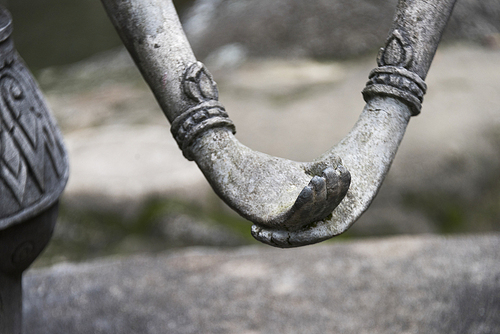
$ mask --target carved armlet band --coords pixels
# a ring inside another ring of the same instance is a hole
[[[388,96],[400,99],[409,105],[413,117],[420,113],[423,97],[426,91],[427,87],[424,81],[416,74],[402,67],[388,66],[383,66],[373,69],[369,76],[369,80],[362,92],[364,99],[366,102],[374,96]]]
[[[229,118],[222,104],[216,100],[207,100],[189,109],[180,115],[172,122],[171,131],[180,148],[187,159],[191,161],[193,160],[190,150],[190,148],[194,141],[203,133],[209,129],[219,127],[225,127],[229,129],[234,133],[236,132],[234,124]]]
[[[183,76],[182,83],[183,91],[187,99],[197,103],[195,106],[188,109],[175,118],[171,125],[171,132],[173,135],[184,155],[188,160],[192,161],[193,159],[190,148],[196,139],[209,129],[220,127],[224,127],[236,133],[235,125],[229,118],[224,107],[218,100],[218,91],[217,86],[211,75],[202,62],[195,62],[186,68]]]
[[[362,92],[365,101],[367,102],[375,96],[388,96],[401,100],[409,106],[412,116],[416,116],[420,113],[423,97],[426,91],[427,87],[423,79],[412,70],[415,56],[414,46],[408,37],[408,33],[401,29],[394,29],[388,38],[385,47],[381,48],[377,57],[377,61],[378,67],[371,71],[369,75],[369,80]]]

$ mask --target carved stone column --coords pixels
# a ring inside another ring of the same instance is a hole
[[[0,334],[19,334],[22,330],[22,273],[36,258],[48,243],[55,225],[58,211],[58,200],[67,182],[69,171],[67,155],[62,142],[62,138],[54,120],[49,112],[39,88],[16,51],[11,37],[12,29],[12,20],[10,15],[5,9],[0,7]]]

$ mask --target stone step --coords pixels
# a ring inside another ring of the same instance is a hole
[[[282,250],[259,246],[224,251],[205,248],[195,248],[153,256],[135,256],[127,258],[111,258],[83,264],[60,264],[50,268],[26,272],[24,280],[25,334],[132,333],[150,334],[163,333],[374,333],[500,333],[500,234],[487,235],[444,237],[431,236],[383,238],[325,244],[297,249]]]

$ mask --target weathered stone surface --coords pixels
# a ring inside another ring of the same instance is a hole
[[[80,265],[62,264],[48,269],[28,271],[24,280],[25,334],[111,333],[385,333],[498,333],[500,329],[500,234],[446,238],[442,237],[403,237],[314,246],[286,251],[260,247],[248,247],[233,251],[217,251],[201,248],[151,257],[143,256],[109,259]]]
[[[203,58],[211,54],[226,57],[237,55],[243,56],[314,57],[325,58],[354,56],[378,49],[384,42],[391,24],[397,1],[373,0],[342,0],[328,1],[280,0],[276,1],[256,0],[223,1],[219,0],[198,0],[185,16],[184,25],[189,38],[198,57]],[[463,39],[488,44],[498,44],[500,29],[500,5],[496,1],[464,0],[458,2],[444,37],[449,40]]]

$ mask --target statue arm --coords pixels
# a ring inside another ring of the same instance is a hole
[[[171,124],[174,137],[187,158],[196,162],[215,191],[225,202],[240,214],[253,222],[252,235],[260,241],[279,247],[294,247],[318,242],[342,233],[347,230],[368,207],[375,196],[393,160],[410,118],[419,113],[426,88],[424,80],[444,29],[456,0],[431,0],[399,1],[393,25],[385,46],[379,54],[377,68],[370,73],[370,79],[363,91],[363,97],[367,103],[357,123],[343,140],[313,162],[301,163],[271,156],[252,150],[238,142],[234,136],[235,127],[218,98],[218,91],[214,80],[204,65],[197,61],[185,36],[172,2],[163,0],[102,0],[108,14]]]

